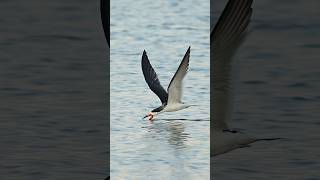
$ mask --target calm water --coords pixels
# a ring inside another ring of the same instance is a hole
[[[75,179],[79,180],[98,179],[105,179],[107,172],[107,145],[106,108],[105,95],[106,63],[107,53],[105,40],[101,26],[98,2],[82,0],[65,1],[61,0],[49,1],[17,1],[1,0],[0,5],[0,11],[2,15],[0,19],[0,138],[0,179],[7,180],[24,180],[51,179],[58,180]]]
[[[284,137],[289,139],[275,142],[260,142],[255,144],[250,148],[239,149],[214,159],[212,170],[214,179],[306,179],[320,179],[320,149],[319,142],[320,136],[319,131],[320,125],[319,120],[320,94],[320,68],[319,63],[320,37],[319,10],[313,7],[319,7],[320,2],[316,0],[305,1],[301,0],[290,1],[262,0],[256,0],[253,5],[254,11],[250,28],[251,32],[245,43],[241,48],[236,59],[236,79],[235,107],[233,127],[244,129],[248,133],[263,137]],[[214,1],[215,16],[219,15],[226,1]]]
[[[184,1],[147,1],[113,0],[111,4],[111,126],[111,177],[117,179],[209,179],[209,91],[209,24],[210,20],[209,13],[209,1],[203,0],[196,2],[188,0]],[[189,45],[191,45],[190,70],[185,79],[183,101],[197,106],[177,112],[158,116],[156,121],[150,122],[141,118],[152,109],[160,105],[158,97],[150,91],[144,79],[141,68],[141,56],[144,48],[147,52],[150,60],[156,71],[163,86],[167,87]]]

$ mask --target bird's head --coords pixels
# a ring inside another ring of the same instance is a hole
[[[152,118],[158,113],[154,112],[149,112],[148,114],[143,117],[143,119],[148,117],[149,121],[150,120],[154,119]]]

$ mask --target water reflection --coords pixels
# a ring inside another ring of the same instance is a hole
[[[166,139],[168,144],[175,149],[187,148],[184,142],[189,138],[189,134],[185,132],[185,124],[182,122],[176,121],[172,121],[168,122],[162,121],[164,122],[150,122],[150,124],[148,127],[148,131],[151,135],[152,133],[151,137],[158,137],[160,136]]]

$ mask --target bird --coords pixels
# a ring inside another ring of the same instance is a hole
[[[247,30],[252,14],[252,7],[253,0],[229,0],[226,6],[213,29],[212,28],[210,34],[211,68],[212,88],[211,98],[212,102],[211,107],[212,108],[211,115],[211,143],[212,145],[210,151],[211,156],[215,156],[226,153],[235,149],[246,147],[249,147],[251,143],[259,141],[265,141],[281,139],[282,138],[257,138],[229,127],[229,122],[231,121],[232,99],[233,93],[231,84],[232,78],[231,77],[232,62],[234,55],[239,47],[247,36]]]
[[[142,70],[145,80],[150,88],[159,98],[161,102],[161,105],[147,113],[143,118],[143,119],[148,117],[149,120],[153,120],[154,116],[164,112],[172,112],[184,109],[189,107],[193,105],[188,105],[184,104],[181,100],[182,96],[182,87],[183,83],[182,82],[188,71],[189,66],[190,50],[190,46],[189,46],[178,68],[170,82],[170,83],[166,91],[161,84],[158,77],[149,60],[146,52],[144,49],[142,56],[141,64]]]

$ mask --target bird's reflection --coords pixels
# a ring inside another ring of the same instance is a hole
[[[182,119],[170,119],[170,122],[169,120],[165,121],[159,121],[150,122],[149,126],[147,127],[149,132],[153,135],[155,135],[151,137],[157,138],[162,137],[160,138],[165,138],[169,145],[171,145],[175,149],[179,149],[186,148],[186,144],[185,143],[188,139],[189,138],[189,134],[185,132],[185,127],[187,126],[183,123],[184,122],[178,121]]]
[[[178,173],[184,177],[187,177],[192,174],[197,166],[193,166],[194,163],[202,162],[202,160],[198,161],[199,160],[194,161],[193,157],[194,153],[199,152],[203,147],[198,144],[197,136],[193,136],[191,129],[193,130],[196,128],[191,128],[197,123],[192,121],[206,121],[205,124],[209,124],[208,119],[157,119],[153,121],[144,122],[148,125],[143,127],[145,133],[143,139],[144,140],[143,151],[146,151],[145,156],[148,160],[152,159],[152,163],[156,162],[160,165],[158,166],[166,169],[166,174],[169,176],[176,177]],[[154,169],[150,169],[151,172]]]
[[[187,140],[189,134],[184,132],[185,128],[185,125],[181,122],[170,122],[168,126],[168,130],[169,134],[168,143],[173,146],[177,148],[184,148],[185,146],[184,142]]]

